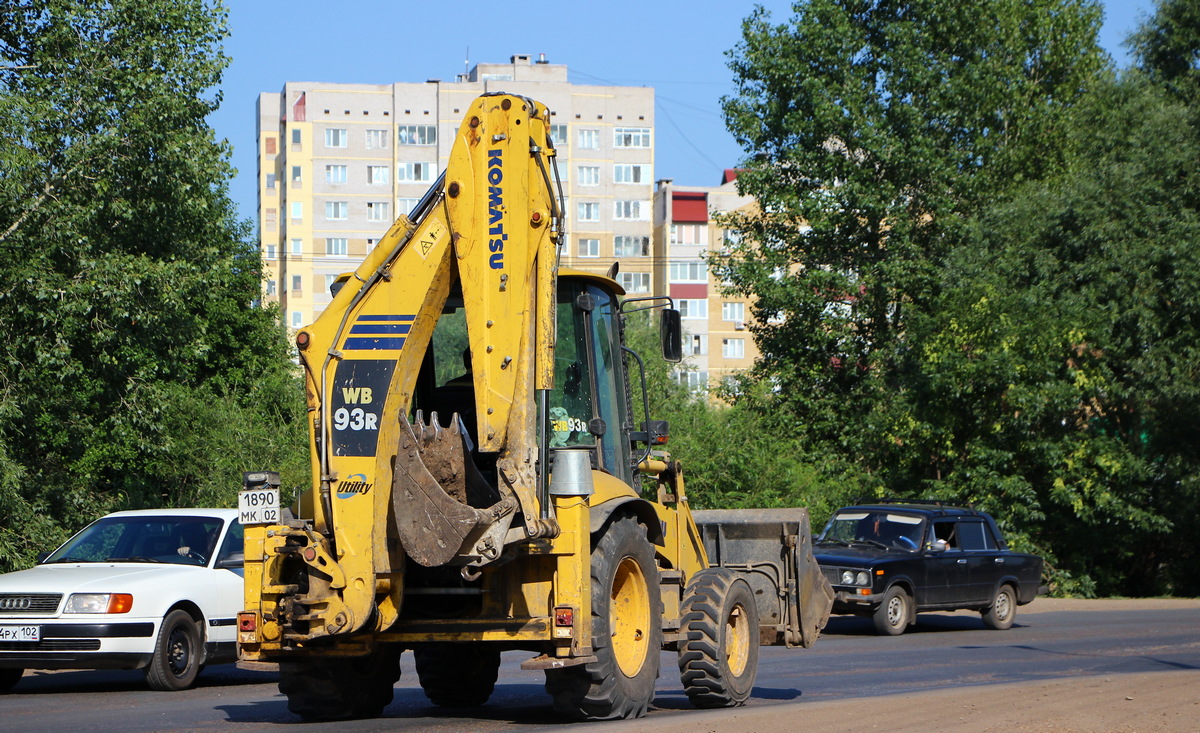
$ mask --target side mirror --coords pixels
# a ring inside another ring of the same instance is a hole
[[[215,566],[219,569],[241,569],[244,565],[244,553],[239,552],[232,553],[225,558],[219,561]]]
[[[660,330],[663,357],[667,362],[678,363],[682,361],[682,334],[681,317],[679,311],[669,308],[665,308],[661,311]]]
[[[940,539],[937,539],[930,543],[930,550],[934,552],[942,552],[946,551],[948,547],[948,543],[944,540]]]

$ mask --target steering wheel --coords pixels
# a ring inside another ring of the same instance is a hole
[[[900,535],[898,539],[907,549],[917,549],[917,544],[914,540],[909,537],[905,535]]]

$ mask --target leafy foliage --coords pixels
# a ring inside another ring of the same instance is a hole
[[[227,195],[228,145],[215,140],[204,118],[220,101],[213,92],[226,62],[219,45],[226,32],[221,5],[197,0],[117,0],[100,4],[60,0],[17,0],[0,7],[0,255],[0,317],[8,337],[0,345],[0,392],[6,396],[0,419],[0,483],[13,488],[13,513],[5,512],[0,537],[7,567],[109,509],[231,501],[238,484],[238,457],[294,451],[303,439],[299,387],[281,388],[293,379],[275,314],[256,307],[261,275],[258,254]],[[32,537],[24,530],[32,521],[48,524]]]
[[[761,9],[748,19],[732,65],[740,80],[739,95],[726,101],[727,119],[749,154],[738,184],[761,201],[762,212],[728,220],[742,232],[740,245],[714,259],[737,292],[759,295],[754,328],[765,357],[745,383],[772,382],[772,391],[743,389],[737,407],[754,407],[786,436],[799,436],[799,452],[854,468],[882,493],[974,503],[996,515],[1016,546],[1042,552],[1062,593],[1199,593],[1195,529],[1197,448],[1187,422],[1200,409],[1194,365],[1200,324],[1200,282],[1197,278],[1197,64],[1200,35],[1194,0],[1168,0],[1132,41],[1140,66],[1116,78],[1094,43],[1099,16],[1095,3],[1070,0],[888,3],[808,0],[787,25],[771,25]]]

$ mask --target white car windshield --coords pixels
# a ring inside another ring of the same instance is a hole
[[[221,518],[194,516],[132,516],[128,517],[107,517],[94,522],[45,559],[43,563],[134,562],[206,565],[211,557],[223,524]]]

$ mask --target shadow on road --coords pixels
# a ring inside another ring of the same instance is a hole
[[[980,616],[975,614],[922,613],[917,615],[915,625],[911,626],[905,631],[905,635],[913,634],[961,631],[981,631],[986,629]],[[849,615],[836,615],[831,618],[821,633],[828,636],[877,636],[871,618]],[[1025,626],[1018,621],[1012,628],[1020,628]]]

